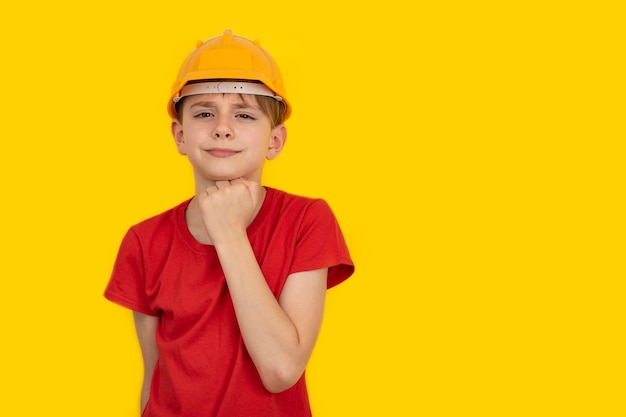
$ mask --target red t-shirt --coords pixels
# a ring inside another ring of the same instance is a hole
[[[107,299],[135,311],[160,317],[156,338],[160,355],[154,372],[149,400],[143,415],[147,417],[268,417],[272,416],[307,417],[311,415],[304,374],[293,387],[279,394],[273,394],[264,389],[257,371],[244,345],[224,276],[214,247],[197,242],[186,227],[185,214],[189,200],[176,207],[130,228],[123,240],[105,294]],[[347,246],[335,217],[325,201],[293,195],[267,187],[267,194],[259,213],[247,231],[250,242],[269,287],[277,300],[289,274],[328,267],[328,289],[348,278],[355,271]]]

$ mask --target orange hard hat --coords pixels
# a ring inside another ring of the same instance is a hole
[[[281,74],[277,65],[269,53],[262,48],[258,40],[253,41],[233,34],[231,30],[226,30],[223,35],[204,41],[198,41],[196,48],[187,58],[180,69],[177,79],[172,88],[172,92],[167,107],[169,115],[173,118],[177,118],[175,103],[185,95],[202,94],[201,90],[197,88],[188,88],[183,92],[183,88],[191,81],[208,81],[210,92],[230,92],[248,94],[258,94],[271,96],[284,103],[286,108],[284,117],[285,121],[291,115],[291,107],[285,97],[285,90]],[[209,81],[216,80],[224,81],[229,80],[238,81],[234,91],[227,90],[222,87]],[[256,86],[245,81],[260,82],[270,90],[265,89],[260,85]]]

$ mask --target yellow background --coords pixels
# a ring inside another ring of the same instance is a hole
[[[624,305],[624,14],[617,2],[387,1],[377,3],[328,1],[150,2],[146,1],[57,2],[4,2],[0,15],[2,78],[1,224],[0,303],[0,416],[136,416],[142,367],[129,312],[104,300],[102,296],[120,240],[128,226],[190,197],[193,181],[186,160],[175,153],[164,105],[179,65],[198,40],[218,35],[226,28],[261,41],[280,63],[294,109],[285,153],[267,166],[265,184],[297,193],[327,198],[340,221],[358,269],[352,279],[330,291],[325,325],[308,371],[313,410],[317,417],[372,416],[625,416]]]

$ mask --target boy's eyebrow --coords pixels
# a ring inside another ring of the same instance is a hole
[[[202,101],[194,103],[189,107],[192,108],[197,107],[201,107],[210,108],[217,107],[217,105],[215,101]],[[251,109],[260,110],[258,107],[253,105],[246,102],[240,102],[236,103],[231,104],[234,108],[241,109]]]
[[[216,106],[215,102],[211,101],[204,101],[200,102],[197,102],[192,104],[190,107],[214,107]]]
[[[239,103],[234,103],[232,107],[241,108],[259,109],[258,107],[252,104],[246,102],[243,102]]]

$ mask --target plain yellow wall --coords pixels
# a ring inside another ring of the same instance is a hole
[[[352,279],[330,291],[326,319],[308,371],[312,404],[316,417],[377,416],[619,416],[626,414],[624,344],[624,64],[624,15],[614,2],[388,1],[378,3],[282,0],[275,2],[128,1],[77,2],[39,1],[4,4],[0,16],[3,127],[0,160],[2,245],[0,271],[0,416],[137,416],[141,363],[129,312],[104,300],[102,296],[121,237],[131,224],[169,208],[192,194],[192,176],[186,160],[175,153],[164,105],[179,65],[198,40],[218,35],[226,28],[246,37],[258,38],[280,63],[294,110],[285,153],[267,166],[265,184],[297,193],[327,198],[341,223],[358,269]]]

